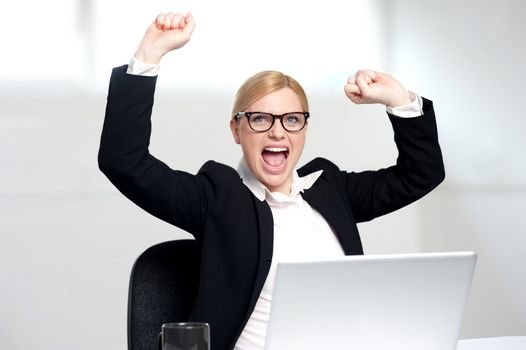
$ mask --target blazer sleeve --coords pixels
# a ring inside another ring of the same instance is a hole
[[[173,170],[150,154],[148,149],[151,131],[151,117],[154,99],[156,77],[149,77],[126,74],[127,65],[113,69],[108,95],[105,118],[102,132],[98,157],[99,168],[122,193],[140,207],[158,218],[177,226],[197,236],[202,232],[208,204],[213,191],[206,177]]]
[[[398,209],[415,201],[431,191],[443,181],[445,173],[442,155],[438,140],[438,135],[433,105],[430,100],[423,99],[423,115],[415,118],[402,118],[392,115],[388,115],[394,130],[394,138],[399,154],[395,165],[375,171],[354,172],[350,173],[343,172],[345,180],[346,192],[350,201],[356,222],[367,221]]]

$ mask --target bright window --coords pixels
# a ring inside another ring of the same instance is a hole
[[[381,48],[379,24],[380,12],[367,0],[348,1],[330,0],[319,2],[273,0],[259,1],[228,0],[224,1],[147,1],[130,1],[122,2],[97,0],[95,8],[96,24],[96,73],[99,83],[107,83],[111,67],[128,62],[147,27],[159,12],[172,10],[181,12],[192,11],[197,23],[191,42],[183,50],[171,54],[163,60],[161,84],[210,89],[226,87],[235,89],[249,76],[261,70],[276,69],[292,75],[305,85],[323,88],[331,86],[337,81],[337,89],[341,90],[343,79],[349,74],[362,67],[381,68]]]

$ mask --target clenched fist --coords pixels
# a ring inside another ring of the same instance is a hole
[[[147,30],[136,52],[135,57],[143,62],[153,64],[158,64],[163,56],[170,51],[183,47],[190,39],[195,26],[195,22],[191,13],[189,13],[185,16],[180,13],[169,13],[160,13]]]
[[[410,104],[414,98],[410,94],[406,88],[396,79],[384,73],[367,70],[360,70],[353,76],[348,79],[344,89],[345,93],[350,100],[357,104],[365,104],[380,103],[388,107],[399,107],[405,105]]]

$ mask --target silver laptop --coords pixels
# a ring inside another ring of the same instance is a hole
[[[369,350],[455,350],[465,305],[468,296],[476,260],[476,254],[472,252],[455,252],[451,253],[434,253],[354,256],[325,261],[279,263],[276,278],[265,350],[353,349]]]

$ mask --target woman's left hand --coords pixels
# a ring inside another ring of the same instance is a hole
[[[410,93],[398,80],[387,74],[370,70],[360,70],[353,76],[349,78],[344,88],[346,96],[354,103],[359,104],[368,104],[379,103],[392,108],[403,106],[411,103],[412,99]]]

